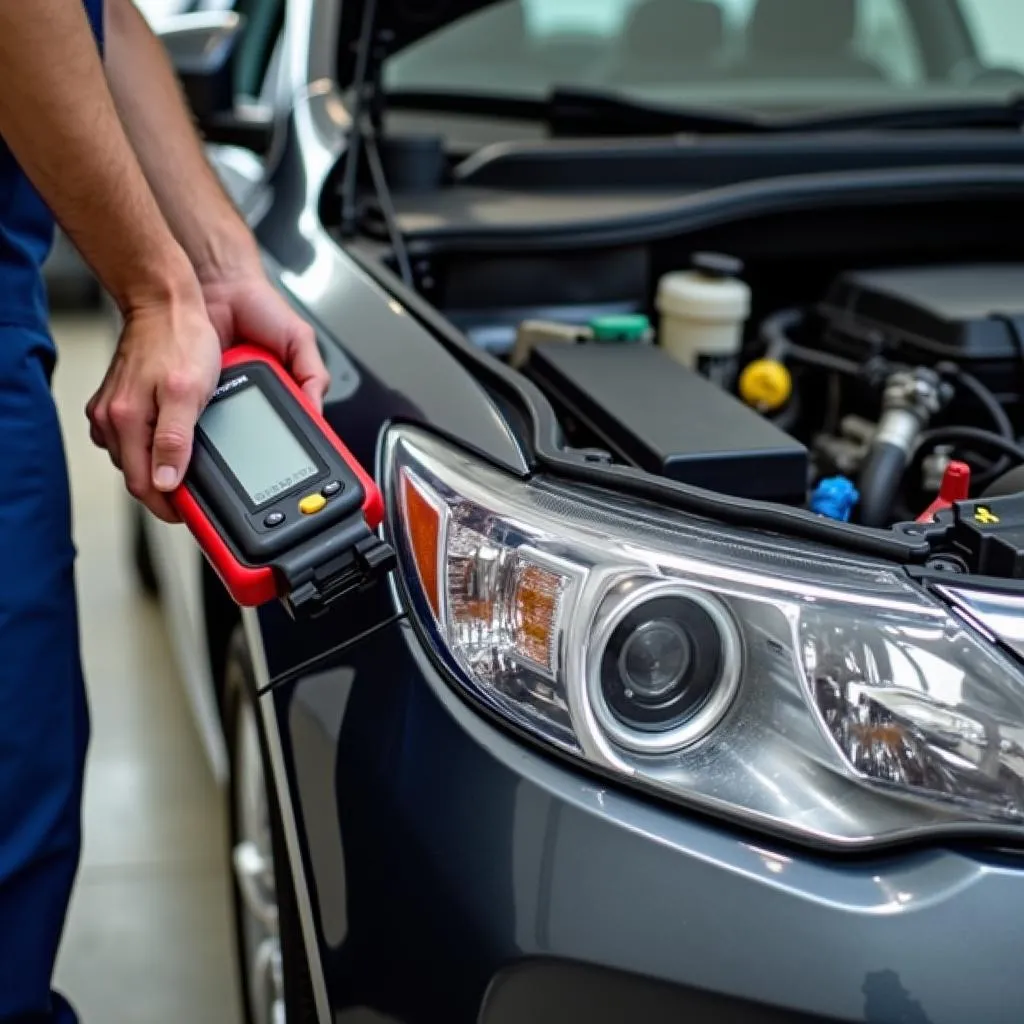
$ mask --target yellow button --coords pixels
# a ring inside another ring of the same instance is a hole
[[[307,496],[300,500],[298,506],[301,513],[305,515],[311,515],[320,511],[326,506],[327,500],[322,494],[314,493]]]

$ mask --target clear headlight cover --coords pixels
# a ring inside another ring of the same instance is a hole
[[[867,845],[920,835],[1017,831],[1024,827],[1024,681],[1015,663],[892,566],[844,559],[551,482],[516,480],[418,430],[397,426],[388,433],[384,456],[390,522],[403,580],[436,653],[467,693],[542,741],[646,787],[748,824],[824,844]]]

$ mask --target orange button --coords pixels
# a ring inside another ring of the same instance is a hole
[[[326,506],[327,500],[322,494],[314,493],[307,496],[300,500],[298,506],[301,513],[305,515],[311,515],[319,512]]]

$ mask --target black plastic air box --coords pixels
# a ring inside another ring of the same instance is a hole
[[[735,496],[802,504],[806,497],[808,460],[806,448],[710,381],[680,365],[661,350],[649,345],[588,343],[575,345],[551,343],[533,349],[526,373],[548,394],[571,434],[594,440],[620,458],[655,473],[700,487]]]
[[[983,265],[943,266],[847,272],[835,280],[818,310],[824,321],[824,344],[832,351],[859,360],[880,354],[908,365],[933,365],[947,359],[980,377],[992,390],[1009,398],[1018,388],[1024,352],[1024,264]]]

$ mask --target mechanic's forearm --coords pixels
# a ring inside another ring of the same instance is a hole
[[[167,225],[118,118],[81,0],[0,0],[0,134],[76,246],[123,310],[192,294],[198,288],[187,258]]]
[[[168,223],[202,278],[251,269],[259,255],[253,238],[208,163],[177,80],[165,50],[131,0],[106,0],[106,71],[111,90],[127,132]]]

